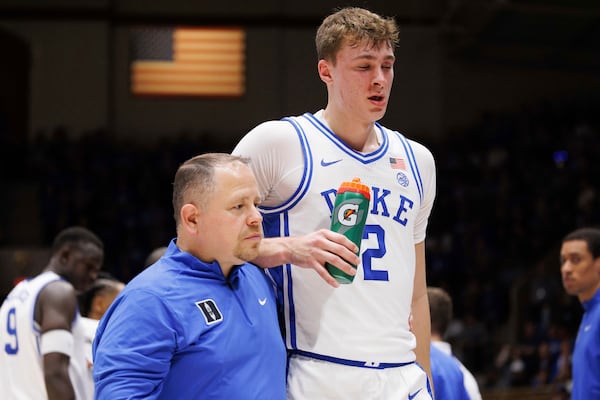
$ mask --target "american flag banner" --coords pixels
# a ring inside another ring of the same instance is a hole
[[[392,169],[406,170],[406,167],[404,159],[395,157],[390,157],[389,162],[390,160],[390,165]]]
[[[245,91],[245,34],[242,29],[232,28],[140,28],[131,30],[131,91],[137,95],[188,96],[242,96]]]

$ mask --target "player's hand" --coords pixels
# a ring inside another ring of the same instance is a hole
[[[310,268],[314,270],[330,285],[337,288],[340,284],[330,275],[325,266],[327,262],[349,275],[354,276],[357,270],[352,266],[360,264],[360,259],[356,254],[358,248],[353,242],[343,235],[327,229],[320,230],[303,236],[294,237],[289,244],[289,250],[291,254],[291,263],[304,268]]]

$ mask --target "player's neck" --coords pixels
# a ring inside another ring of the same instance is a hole
[[[323,111],[322,116],[329,128],[343,141],[349,146],[358,151],[364,153],[369,153],[378,149],[380,145],[380,139],[377,134],[374,122],[364,123],[351,116],[338,113],[328,108]]]

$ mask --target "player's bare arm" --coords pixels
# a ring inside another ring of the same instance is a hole
[[[427,373],[430,382],[432,382],[431,375],[429,351],[430,347],[430,338],[431,326],[429,304],[427,293],[425,258],[425,241],[415,244],[416,265],[411,309],[413,318],[412,323],[412,328],[417,340],[417,345],[415,350],[417,361]],[[434,389],[432,383],[432,390]]]
[[[57,281],[49,284],[40,294],[38,302],[38,315],[35,316],[40,325],[42,335],[48,332],[71,331],[71,321],[74,321],[76,310],[76,297],[74,289],[70,283],[63,281]],[[43,366],[47,393],[49,399],[74,399],[75,395],[69,375],[69,371],[70,356],[58,351],[48,353],[43,355]]]
[[[324,265],[328,262],[348,274],[355,275],[355,269],[351,264],[358,265],[361,259],[355,254],[358,250],[355,244],[343,235],[327,229],[322,229],[304,236],[290,237],[264,238],[261,243],[259,257],[252,261],[263,268],[268,268],[289,263],[300,267],[313,269],[331,286],[338,287],[339,283],[329,274]]]

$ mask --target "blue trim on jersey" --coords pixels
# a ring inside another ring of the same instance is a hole
[[[266,269],[265,271],[275,285],[276,297],[278,305],[278,310],[281,310],[283,305],[283,292],[282,288],[283,280],[283,272],[280,266]],[[266,237],[278,237],[281,235],[279,214],[264,214],[262,223],[264,235]]]
[[[422,180],[420,173],[414,154],[413,150],[410,144],[406,138],[401,134],[399,132],[395,132],[403,145],[408,159],[410,168],[416,183],[420,198],[421,203],[423,201],[424,193],[423,185]]]
[[[296,337],[296,326],[295,311],[293,291],[292,264],[286,264],[285,266],[288,279],[288,298],[289,326],[285,328],[289,333],[290,343],[291,348],[297,348]],[[282,216],[283,220],[283,233],[286,237],[290,237],[289,226],[289,215],[286,211]]]
[[[283,315],[286,330],[289,334],[289,345],[292,349],[297,347],[296,339],[295,318],[295,310],[293,297],[292,268],[291,263],[282,265],[266,269],[266,273],[275,284],[276,299],[279,313]],[[278,237],[283,236],[290,237],[288,217],[290,215],[286,212],[275,214],[263,214],[263,231],[265,237]],[[287,276],[287,300],[289,304],[287,308],[289,313],[289,324],[285,323],[285,303],[283,285],[285,281],[283,267]]]
[[[301,181],[296,190],[290,198],[278,206],[272,207],[261,206],[259,209],[265,213],[274,213],[281,212],[294,207],[304,196],[308,190],[313,171],[313,163],[311,151],[304,130],[293,118],[287,117],[282,119],[282,121],[287,121],[293,126],[297,133],[299,138],[304,160],[304,172]]]
[[[376,161],[383,157],[387,152],[389,145],[389,141],[384,129],[379,124],[375,123],[376,128],[381,132],[383,142],[379,148],[373,152],[368,154],[364,154],[351,148],[345,143],[326,126],[311,113],[305,113],[302,117],[311,123],[316,129],[322,133],[342,151],[352,158],[364,164],[368,164]]]
[[[291,354],[295,354],[324,361],[351,366],[372,369],[380,369],[395,368],[410,365],[415,363],[414,361],[401,363],[383,363],[360,361],[350,360],[318,354],[310,352],[299,350],[293,350]]]

